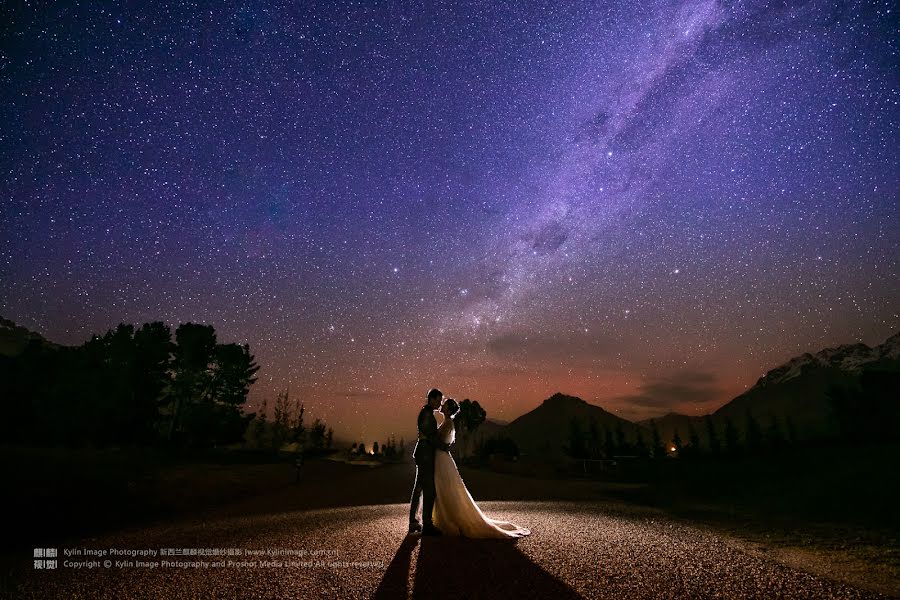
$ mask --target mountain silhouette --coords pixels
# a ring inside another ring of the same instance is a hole
[[[805,353],[770,371],[758,380],[754,386],[713,413],[715,420],[732,419],[739,428],[748,413],[762,422],[773,415],[777,418],[791,419],[800,438],[810,438],[830,434],[835,426],[829,390],[835,386],[846,388],[857,387],[863,374],[870,370],[892,373],[900,390],[900,332],[890,337],[882,344],[873,348],[860,343],[827,348],[813,354]]]
[[[789,422],[796,439],[814,439],[833,435],[840,426],[831,394],[837,389],[858,389],[866,373],[877,375],[883,380],[894,381],[895,389],[900,389],[900,331],[879,345],[872,347],[859,343],[829,347],[814,353],[804,353],[770,370],[750,388],[711,414],[714,425],[721,429],[728,420],[740,431],[744,430],[750,417],[764,429],[772,426],[773,420],[786,435]],[[685,441],[690,424],[705,439],[705,418],[671,413],[653,420],[664,439],[671,440],[675,432]],[[651,419],[646,419],[640,425],[649,426]],[[865,407],[859,406],[854,410],[865,411]],[[864,420],[868,415],[858,415]]]
[[[613,433],[620,426],[627,441],[634,441],[641,429],[638,425],[617,416],[596,405],[590,404],[577,397],[556,393],[536,408],[514,420],[502,430],[502,434],[511,438],[515,441],[521,452],[553,458],[565,454],[565,446],[569,438],[572,419],[576,419],[583,431],[587,430],[593,420],[601,433],[606,429]]]
[[[61,346],[47,340],[41,335],[0,316],[0,356],[15,356],[24,351],[28,344],[34,342],[50,348],[60,348]]]
[[[728,421],[740,432],[744,432],[750,418],[764,431],[777,426],[783,436],[801,440],[832,436],[841,426],[831,395],[835,389],[858,389],[865,374],[877,374],[881,385],[894,383],[895,389],[900,389],[900,331],[873,348],[859,343],[826,348],[815,353],[804,353],[769,371],[752,387],[708,416],[720,434]],[[648,441],[651,425],[655,424],[663,440],[669,443],[677,432],[683,443],[688,443],[689,433],[692,427],[704,444],[707,436],[707,416],[691,416],[673,412],[657,418],[632,423],[577,397],[556,393],[536,408],[503,427],[491,427],[491,434],[511,437],[523,452],[553,457],[564,454],[573,417],[585,431],[594,419],[601,432],[621,427],[628,441],[633,441],[639,433]],[[858,406],[854,410],[865,411],[866,407]],[[868,415],[859,415],[864,421]]]
[[[702,424],[701,421],[703,417],[690,416],[675,412],[671,412],[661,417],[649,419],[645,419],[637,422],[640,426],[650,429],[654,423],[656,425],[661,436],[667,441],[672,439],[676,431],[678,432],[683,441],[687,441],[687,436],[691,425],[698,429]]]

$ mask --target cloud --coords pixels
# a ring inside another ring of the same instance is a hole
[[[667,376],[646,380],[639,386],[638,394],[619,396],[614,399],[631,405],[648,408],[665,408],[672,409],[685,404],[695,404],[702,405],[717,399],[721,394],[721,390],[716,384],[716,378],[714,374],[702,371],[686,370]]]

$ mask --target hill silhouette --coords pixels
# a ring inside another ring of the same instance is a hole
[[[514,440],[522,452],[551,458],[560,456],[566,453],[566,446],[570,437],[573,418],[577,421],[583,430],[588,430],[593,422],[599,430],[613,432],[621,430],[626,441],[633,442],[641,429],[638,425],[617,416],[596,405],[590,404],[577,397],[556,393],[536,408],[514,420],[502,429],[502,434]]]
[[[0,356],[15,356],[21,354],[29,344],[33,342],[50,349],[56,349],[62,346],[49,341],[41,335],[0,316]]]
[[[491,426],[491,436],[510,436],[524,453],[556,457],[566,454],[574,418],[585,431],[595,422],[602,436],[621,428],[628,443],[633,443],[639,434],[648,442],[654,424],[667,447],[677,434],[683,443],[688,443],[692,432],[702,444],[708,444],[710,425],[721,437],[728,427],[745,439],[749,428],[758,430],[759,435],[801,441],[833,438],[847,433],[884,431],[897,421],[900,399],[893,390],[900,389],[900,331],[873,348],[859,343],[827,348],[815,353],[804,353],[769,371],[751,388],[709,415],[693,416],[672,412],[658,418],[631,422],[577,397],[557,392],[537,407],[503,427]]]

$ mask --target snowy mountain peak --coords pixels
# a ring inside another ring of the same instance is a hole
[[[900,331],[890,337],[880,346],[878,348],[881,358],[900,359]]]
[[[900,331],[889,338],[882,344],[873,348],[862,343],[848,344],[827,348],[813,354],[805,353],[791,359],[786,363],[769,371],[756,384],[763,386],[784,382],[800,375],[807,369],[818,367],[829,367],[851,372],[858,372],[865,365],[884,358],[900,359]]]

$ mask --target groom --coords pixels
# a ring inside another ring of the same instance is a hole
[[[417,419],[418,433],[418,439],[413,454],[416,466],[416,473],[414,486],[411,499],[409,533],[413,533],[421,531],[423,535],[441,535],[441,531],[432,524],[432,513],[435,500],[434,466],[436,450],[449,451],[450,446],[439,439],[437,422],[433,412],[442,406],[443,394],[439,389],[431,389],[428,393],[426,403],[420,411]],[[420,493],[424,498],[422,517],[424,527],[419,524],[416,516],[419,504]]]

